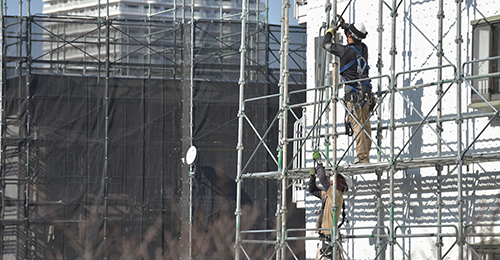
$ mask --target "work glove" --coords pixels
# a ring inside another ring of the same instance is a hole
[[[325,35],[329,33],[331,33],[333,37],[334,33],[335,35],[336,29],[335,27],[332,27],[327,30]]]
[[[312,168],[309,173],[309,174],[311,178],[315,178],[316,172],[316,168]]]
[[[319,151],[315,150],[314,149],[313,156],[314,161],[317,161],[321,159],[321,155]]]
[[[339,27],[345,30],[348,28],[348,24],[346,24],[344,19],[339,15],[337,13],[337,17],[339,17]]]

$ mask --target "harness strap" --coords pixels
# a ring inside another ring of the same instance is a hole
[[[366,61],[362,56],[363,46],[361,45],[359,50],[353,45],[349,45],[355,52],[357,56],[356,58],[352,60],[341,68],[340,70],[340,74],[341,74],[357,62],[357,71],[360,77],[362,77],[361,76],[365,69],[370,69]],[[371,91],[370,86],[370,84],[368,80],[361,82],[362,87],[366,88],[364,92],[362,88],[363,93]],[[358,85],[358,83],[353,83],[349,84],[346,84],[350,87],[351,93],[355,93],[357,92],[356,88]],[[361,107],[362,107],[366,104],[366,100],[362,100],[361,103]],[[346,80],[343,75],[342,77],[345,82]]]
[[[340,69],[340,73],[342,73],[350,67],[355,63],[357,62],[358,63],[358,67],[357,72],[361,75],[365,69],[371,69],[362,55],[363,47],[361,44],[359,52],[358,49],[353,45],[349,45],[355,52],[357,55],[357,57],[345,65]]]
[[[342,220],[340,224],[338,225],[337,229],[341,229],[340,228],[343,224],[345,220],[348,224],[348,220],[346,218],[345,207],[345,203],[343,200],[342,209]]]
[[[344,66],[341,68],[339,73],[342,73],[350,67],[355,63],[357,59],[354,59],[352,60]]]
[[[325,206],[326,203],[325,203],[328,196],[328,194],[326,194],[322,201],[322,204],[321,209],[319,213],[317,224],[317,227],[320,228],[321,228],[322,225],[323,215],[324,210]]]

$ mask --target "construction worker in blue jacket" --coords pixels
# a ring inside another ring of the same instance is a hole
[[[368,78],[368,74],[369,66],[367,65],[368,55],[368,48],[362,41],[367,35],[365,27],[363,23],[345,24],[342,18],[340,21],[339,26],[330,28],[326,33],[323,42],[324,49],[329,52],[340,58],[340,73],[344,81],[349,81]],[[354,163],[369,163],[369,154],[372,142],[369,136],[371,136],[371,125],[369,120],[369,116],[375,102],[372,101],[371,83],[368,79],[360,82],[344,84],[344,99],[349,110],[358,122],[350,115],[348,122],[346,119],[346,129],[348,129],[348,124],[352,124],[353,135],[356,136],[356,152],[357,158]],[[332,42],[333,35],[338,27],[343,28],[346,36],[348,44],[344,45]],[[366,132],[362,131],[362,125]]]

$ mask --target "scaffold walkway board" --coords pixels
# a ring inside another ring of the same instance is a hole
[[[398,161],[394,164],[395,171],[433,167],[440,166],[452,166],[457,164],[457,157],[453,156],[446,156],[442,157],[423,158],[411,159],[406,158]],[[352,175],[374,173],[378,171],[388,171],[391,169],[391,165],[387,162],[374,162],[376,163],[362,164],[339,164],[336,170],[340,173],[347,173]],[[500,161],[500,153],[489,153],[487,154],[469,155],[462,158],[463,165],[467,165],[475,163]],[[282,172],[278,171],[271,171],[267,172],[263,172],[247,173],[242,175],[242,178],[261,178],[278,179],[282,178]],[[293,169],[286,171],[287,178],[296,179],[301,179],[309,177],[309,172],[312,168],[300,168],[298,169]],[[330,172],[334,171],[336,167],[330,166],[326,166],[325,169]]]

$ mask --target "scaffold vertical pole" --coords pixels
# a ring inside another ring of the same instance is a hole
[[[105,102],[104,106],[105,114],[105,125],[104,156],[103,184],[104,192],[104,208],[103,231],[103,259],[107,259],[107,248],[108,232],[107,228],[108,222],[108,192],[109,178],[108,174],[109,164],[109,142],[110,120],[110,55],[110,39],[111,21],[109,15],[109,0],[107,0],[106,5],[106,37],[105,41],[106,45],[105,80]]]
[[[461,18],[462,20],[461,8],[462,0],[456,0],[456,62],[457,72],[456,79],[457,113],[457,118],[456,122],[457,126],[457,164],[458,192],[458,237],[459,255],[458,259],[463,259],[463,250],[464,240],[463,231],[464,225],[463,208],[464,204],[463,197],[462,184],[463,186],[462,177],[463,160],[462,149],[462,123],[463,119],[461,105],[462,107],[461,98],[462,100],[461,81],[462,74],[461,57],[462,46],[461,44],[463,40],[461,33]]]
[[[246,49],[245,45],[246,27],[248,17],[247,8],[247,1],[242,1],[242,12],[240,53],[240,67],[239,90],[239,101],[238,124],[237,165],[237,174],[236,178],[237,188],[236,209],[235,213],[236,217],[236,225],[235,248],[235,260],[239,260],[241,241],[241,200],[242,178],[243,143],[243,139],[244,109],[244,101],[245,79],[245,63]]]
[[[338,165],[337,160],[337,146],[338,134],[336,126],[337,124],[337,100],[336,96],[339,79],[339,59],[337,56],[333,56],[333,61],[332,82],[332,92],[329,97],[332,101],[332,108],[331,112],[332,116],[332,143],[333,141],[332,148],[332,155],[331,157],[334,163],[335,168]],[[334,0],[333,7],[333,13],[337,15],[337,0]],[[334,34],[336,44],[339,40],[337,36],[339,34]],[[329,124],[325,125],[328,129]]]
[[[391,13],[392,22],[391,41],[391,47],[390,51],[391,57],[391,85],[390,90],[391,94],[390,103],[390,177],[390,239],[390,255],[389,259],[394,259],[394,252],[395,238],[394,229],[395,231],[394,222],[394,210],[395,206],[394,197],[394,180],[396,161],[394,156],[394,152],[395,122],[395,106],[396,82],[395,78],[396,48],[396,36],[397,0],[393,0],[393,3]]]
[[[377,66],[378,76],[382,76],[383,60],[382,61],[383,43],[383,33],[384,29],[383,20],[383,16],[384,0],[380,0],[379,2],[378,23],[379,21],[377,30],[378,34],[378,49]],[[382,112],[382,106],[379,106],[377,110],[377,134],[376,138],[377,142],[377,162],[381,162],[381,153],[378,149],[381,147],[382,139],[382,120],[381,116]],[[382,77],[378,81],[378,87],[377,89],[379,94],[378,95],[379,99],[381,97],[382,87]],[[381,238],[376,238],[379,239]]]
[[[378,33],[378,51],[377,64],[378,76],[382,75],[383,62],[382,58],[383,42],[383,16],[384,0],[380,0],[378,10],[379,8],[378,25],[377,31]],[[377,183],[378,187],[377,194],[377,226],[383,226],[384,224],[383,216],[382,191],[382,177],[383,171],[376,171],[377,177]],[[379,106],[377,110],[377,134],[376,138],[377,142],[377,162],[381,162],[381,153],[378,149],[382,146],[382,106]],[[382,229],[377,229],[377,242],[376,251],[378,256],[377,259],[382,260],[383,258],[381,252],[383,249],[381,236],[383,231]],[[378,81],[378,96],[381,97],[382,85],[382,81],[381,77]]]
[[[3,137],[5,132],[4,129],[4,92],[6,77],[4,62],[6,51],[6,47],[3,40],[0,43],[0,51],[1,49],[0,58],[0,137]],[[3,138],[0,138],[0,181],[2,184],[5,183],[4,163],[5,159],[5,153],[3,143]],[[1,39],[6,39],[5,38],[4,17],[4,1],[0,0],[0,35]],[[0,201],[1,205],[5,205],[5,190],[6,184],[1,187]],[[4,207],[0,207],[0,220],[3,220],[5,215],[5,211]],[[0,229],[0,242],[4,242],[4,233],[5,228]],[[0,252],[4,252],[1,249]]]
[[[32,24],[30,10],[29,11],[30,0],[28,0],[28,11],[26,19],[26,53],[27,57],[26,64],[26,93],[27,97],[26,116],[26,159],[25,192],[25,203],[24,207],[25,229],[25,239],[24,243],[25,255],[25,259],[31,258],[29,250],[30,248],[29,241],[30,241],[29,237],[30,221],[29,213],[30,201],[31,170],[30,165],[31,144],[32,140],[31,135],[31,103],[32,99],[31,92],[31,69],[32,57],[31,53],[32,45],[32,37],[31,33],[32,29]],[[22,19],[21,13],[19,19],[23,20]],[[18,75],[21,77],[22,73]],[[21,54],[20,58],[23,56]]]
[[[325,149],[325,156],[327,163],[330,159],[330,136],[331,138],[330,131],[330,114],[332,109],[330,107],[331,104],[328,104],[325,108],[325,116],[326,114],[325,123],[325,137],[324,141]],[[327,53],[325,61],[325,85],[331,85],[333,81],[334,77],[332,74],[335,74],[335,70],[333,70],[333,63],[332,66],[332,70],[330,70],[330,65],[332,60],[335,61],[337,57]],[[336,14],[336,1],[334,0],[334,4],[331,5],[330,0],[328,0],[328,4],[332,7],[330,9],[334,16],[333,20],[337,21],[335,14]],[[325,96],[328,100],[332,100],[334,92],[327,88],[325,91]],[[327,11],[327,19],[330,20],[330,11]],[[335,39],[334,41],[336,42],[335,34],[331,36]],[[336,160],[334,156],[334,161],[334,165]]]
[[[280,104],[282,116],[280,143],[282,157],[281,164],[281,201],[280,218],[281,222],[280,237],[281,235],[280,241],[281,259],[285,259],[285,246],[286,230],[287,198],[286,193],[288,178],[288,169],[287,165],[288,159],[288,109],[287,105],[288,93],[288,79],[289,75],[288,64],[289,42],[289,16],[290,0],[282,0],[281,38],[281,46],[280,53],[281,51],[280,76],[280,89],[281,95]]]
[[[442,190],[441,176],[442,170],[442,165],[436,165],[437,177],[437,221],[438,226],[437,230],[436,245],[437,248],[436,253],[436,259],[442,259],[442,239],[441,235],[442,231],[441,224],[442,226],[442,198],[441,194]],[[436,92],[438,103],[436,108],[437,112],[436,119],[436,131],[438,135],[437,140],[437,153],[438,157],[442,157],[442,145],[440,136],[442,132],[442,122],[440,121],[442,116],[442,103],[441,99],[442,91],[442,67],[439,67],[437,73],[437,79],[438,83]],[[438,59],[438,66],[442,66],[443,52],[443,21],[444,17],[443,6],[443,0],[439,0],[438,5],[438,12],[437,16],[438,20],[438,49],[437,53]]]
[[[194,7],[194,0],[191,0],[191,32],[190,36],[191,46],[190,50],[191,52],[190,57],[191,61],[190,72],[190,90],[189,121],[189,137],[190,147],[194,146],[193,139],[194,117],[194,69],[195,59],[194,55],[195,37],[195,30]],[[194,165],[190,164],[189,167],[189,219],[188,223],[189,227],[188,242],[188,258],[191,260],[192,258],[192,252],[193,242],[192,244],[193,237],[192,232],[193,234],[193,187],[194,169]]]

